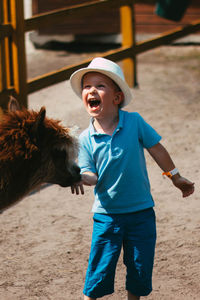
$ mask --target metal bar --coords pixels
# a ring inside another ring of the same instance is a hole
[[[0,41],[0,91],[2,91],[6,88],[6,84],[5,67],[5,40],[3,39],[1,40]],[[4,15],[3,8],[3,4],[1,1],[0,6],[0,23],[2,27],[4,23]]]
[[[78,69],[87,66],[91,60],[91,59],[87,60],[86,60],[79,64],[70,65],[70,66],[62,68],[62,69],[45,74],[32,79],[28,80],[28,94],[49,86],[66,80],[70,78],[71,74]],[[119,61],[124,59],[128,56],[132,55],[133,50],[134,49],[130,48],[123,47],[116,50],[108,51],[102,54],[101,56],[114,61]]]
[[[70,18],[74,18],[74,16],[78,17],[80,15],[84,15],[85,13],[89,13],[94,11],[94,9],[97,10],[101,9],[106,9],[119,6],[124,5],[131,2],[132,4],[132,1],[128,0],[99,0],[97,1],[87,2],[82,4],[76,5],[61,9],[57,10],[54,10],[50,12],[37,15],[25,20],[25,32],[29,31],[36,30],[42,27],[49,26],[60,23],[67,18],[69,20]]]
[[[2,43],[0,38],[0,93],[3,89],[3,84],[2,80],[3,82],[2,69],[2,62],[3,58],[2,51]],[[0,30],[2,26],[1,24],[3,23],[3,9],[1,1],[0,3]],[[1,37],[1,33],[0,35]]]
[[[0,40],[5,39],[3,38],[8,37],[12,35],[13,31],[12,26],[9,24],[1,24],[0,27]]]
[[[3,4],[4,3],[0,2],[0,24],[3,24]]]
[[[149,39],[138,43],[136,44],[136,48],[135,50],[136,54],[139,54],[144,52],[148,50],[150,50],[163,45],[166,45],[177,39],[187,36],[189,34],[194,33],[200,30],[200,19],[199,19],[186,26],[182,27],[177,27],[176,30],[166,32],[163,34],[153,39]]]
[[[11,18],[11,23],[13,27],[12,44],[12,54],[13,60],[12,58],[13,81],[15,90],[18,96],[18,100],[21,104],[23,106],[27,107],[27,86],[26,63],[25,41],[24,30],[24,12],[23,1],[13,0],[11,0],[10,4]]]
[[[122,45],[126,47],[131,47],[132,49],[135,45],[135,23],[134,16],[133,3],[131,3],[131,5],[122,6],[120,9],[120,22],[122,38]],[[135,51],[133,51],[130,56],[123,60],[123,65],[124,73],[126,80],[129,85],[129,86],[133,87],[137,85],[136,72],[136,56],[134,52]]]
[[[11,61],[10,46],[10,41],[9,43],[10,37],[5,37],[4,42],[5,40],[5,59],[6,77],[6,87],[9,88],[11,84],[11,76],[12,78],[11,71],[12,73],[11,66]],[[10,21],[10,15],[8,5],[8,0],[3,0],[3,4],[4,18],[4,23],[5,25],[9,25],[12,28],[10,24],[8,24]],[[13,33],[13,29],[11,32]]]
[[[8,108],[8,104],[10,97],[8,96],[13,95],[15,98],[16,96],[14,89],[15,88],[7,88],[9,89],[5,89],[1,92],[0,93],[0,107],[4,109],[5,110]]]
[[[0,62],[1,66],[0,75],[0,91],[4,90],[4,88],[5,90],[7,86],[6,73],[6,68],[5,51],[5,40],[3,40],[2,42],[1,40],[0,47]]]

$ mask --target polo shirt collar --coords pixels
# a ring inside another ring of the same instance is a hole
[[[121,110],[119,110],[119,121],[117,126],[116,131],[119,131],[122,127],[123,129],[124,119],[124,115],[125,111]],[[94,119],[95,118],[91,118],[89,128],[90,135],[92,136],[96,135],[94,136],[102,135],[102,133],[100,133],[96,132],[96,131],[93,125]]]

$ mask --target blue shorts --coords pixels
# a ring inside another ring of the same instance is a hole
[[[153,208],[151,208],[146,210],[134,213],[124,214],[103,214],[95,213],[93,218],[94,222],[91,249],[85,283],[83,294],[93,298],[99,298],[114,292],[114,281],[117,262],[120,255],[121,248],[123,247],[123,260],[127,270],[126,281],[126,289],[136,296],[147,296],[152,290],[152,274],[155,248],[156,238],[156,233],[155,214]]]

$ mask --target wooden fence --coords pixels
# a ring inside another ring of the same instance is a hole
[[[186,26],[177,28],[173,31],[167,32],[155,38],[137,43],[135,41],[134,0],[98,0],[53,11],[46,13],[40,14],[28,19],[24,20],[24,9],[22,0],[1,0],[0,7],[0,107],[7,108],[8,96],[12,94],[18,99],[22,106],[27,106],[27,95],[41,89],[68,79],[73,72],[79,68],[88,65],[91,59],[83,61],[79,64],[74,64],[29,80],[27,79],[25,41],[25,33],[30,31],[37,30],[42,27],[62,23],[65,18],[72,18],[82,16],[87,13],[91,13],[95,10],[101,12],[117,6],[120,10],[120,19],[122,39],[122,43],[121,47],[115,50],[104,52],[101,56],[115,61],[119,61],[123,60],[124,71],[126,79],[130,86],[134,87],[137,83],[136,61],[137,55],[146,51],[169,43],[177,39],[200,30],[200,20],[195,21]]]

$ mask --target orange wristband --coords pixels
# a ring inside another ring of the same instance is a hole
[[[172,178],[172,176],[170,172],[163,172],[162,175],[164,176],[168,176],[166,177]]]
[[[178,174],[176,173],[180,173],[179,172],[177,168],[175,168],[172,170],[167,172],[163,172],[162,175],[164,176],[168,176],[166,177],[172,178],[172,176]]]

